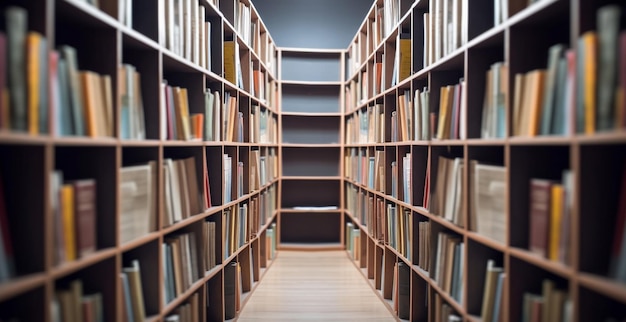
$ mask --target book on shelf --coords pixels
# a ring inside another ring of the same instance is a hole
[[[537,294],[529,292],[525,292],[523,295],[522,312],[522,322],[539,321],[561,321],[565,316],[572,317],[572,311],[571,300],[569,297],[567,290],[559,289],[554,281],[549,279],[544,279],[541,286],[542,294]]]
[[[498,62],[491,65],[490,69],[487,73],[484,98],[483,103],[481,133],[481,138],[504,138],[506,135],[506,125],[505,116],[507,108],[508,92],[508,65],[502,62]]]
[[[55,247],[56,253],[55,260],[57,264],[75,260],[79,258],[83,258],[92,253],[97,249],[97,235],[96,224],[97,218],[96,195],[96,182],[94,179],[68,180],[63,180],[63,173],[59,170],[52,172],[51,185],[51,197],[53,201],[53,206],[55,233]]]
[[[194,215],[201,213],[204,209],[203,205],[205,197],[204,192],[199,185],[195,157],[175,160],[168,158],[164,160],[163,168],[164,186],[165,193],[162,204],[165,209],[165,226],[168,226]]]
[[[71,281],[67,286],[57,288],[54,292],[53,300],[51,304],[52,312],[52,321],[57,322],[65,321],[72,322],[82,321],[89,322],[97,322],[104,321],[104,314],[103,297],[102,293],[97,293],[85,294],[83,290],[83,280],[76,279]]]
[[[428,273],[430,269],[431,265],[431,258],[430,254],[431,250],[431,225],[430,221],[420,221],[418,225],[418,245],[419,249],[418,256],[419,254],[418,262],[418,266],[424,271]]]
[[[422,90],[416,89],[413,100],[413,109],[414,119],[413,123],[414,127],[413,132],[414,136],[414,140],[429,140],[430,136],[429,123],[430,123],[429,116],[429,91],[427,87],[424,87]]]
[[[559,261],[565,264],[569,263],[569,232],[571,224],[571,211],[572,207],[571,203],[573,190],[573,173],[569,170],[564,170],[562,176],[562,181],[533,178],[530,180],[529,227],[529,250],[534,253],[553,261]]]
[[[205,221],[203,225],[203,236],[205,248],[205,256],[203,256],[205,271],[208,271],[212,269],[217,266],[217,262],[216,245],[217,241],[216,228],[216,223],[211,221]]]
[[[463,190],[463,173],[465,166],[462,158],[458,158],[450,159],[442,156],[438,156],[436,179],[435,187],[431,186],[430,198],[433,200],[429,205],[430,212],[439,216],[461,227],[464,227],[464,220],[461,214],[461,206],[465,197],[465,193]]]
[[[190,296],[188,300],[187,300],[179,306],[170,314],[165,317],[165,322],[200,322],[200,315],[199,311],[200,307],[200,301],[198,292]]]
[[[196,240],[194,232],[186,232],[165,237],[164,250],[166,256],[163,256],[164,265],[168,268],[164,277],[166,289],[166,302],[168,303],[182,294],[194,284],[200,276],[200,272],[204,270],[204,266],[201,271],[197,265],[203,265],[203,261],[198,261],[197,258],[198,257]]]
[[[483,321],[501,321],[501,317],[499,317],[502,293],[502,289],[505,276],[504,268],[496,266],[495,260],[489,259],[486,266],[484,283],[481,310],[481,317]]]
[[[464,264],[462,260],[464,256],[464,244],[460,238],[445,232],[439,232],[437,236],[437,241],[436,256],[432,274],[438,285],[454,299],[461,304],[462,297],[461,296],[463,287],[462,282],[464,268]],[[454,269],[456,264],[458,267]]]
[[[123,285],[124,295],[125,316],[132,316],[132,320],[129,321],[140,322],[145,321],[146,317],[144,301],[144,293],[142,287],[140,262],[137,260],[132,260],[131,265],[127,267],[123,267],[122,271],[120,274]]]
[[[156,210],[157,190],[157,166],[156,161],[151,161],[146,164],[135,165],[122,167],[120,171],[120,242],[123,244],[136,238],[144,236],[156,230],[157,214]]]
[[[466,105],[461,99],[464,95],[463,93],[466,89],[464,85],[464,79],[460,79],[459,84],[454,85],[442,86],[440,89],[440,98],[439,105],[438,122],[436,130],[436,138],[440,140],[449,139],[459,139],[460,135],[459,131],[460,127],[460,115],[465,113]],[[425,105],[426,109],[429,105]]]
[[[507,238],[507,222],[505,204],[505,195],[507,190],[506,179],[506,168],[502,166],[483,164],[475,160],[470,160],[470,172],[469,170],[470,185],[469,228],[479,234],[490,238],[497,241],[502,244],[506,244]]]

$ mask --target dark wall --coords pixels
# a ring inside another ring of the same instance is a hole
[[[276,44],[280,47],[287,47],[337,49],[346,49],[356,33],[373,2],[372,0],[252,0]]]

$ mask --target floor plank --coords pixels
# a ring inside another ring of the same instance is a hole
[[[323,251],[319,252],[281,251],[267,273],[249,299],[239,316],[238,322],[279,321],[397,321],[367,283],[361,274],[348,258],[345,251]]]

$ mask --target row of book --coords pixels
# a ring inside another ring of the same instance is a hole
[[[70,281],[65,287],[56,288],[53,299],[51,305],[51,321],[56,322],[77,322],[81,321],[86,322],[100,322],[104,321],[105,312],[104,310],[102,293],[97,292],[93,293],[85,294],[82,280],[78,279]]]
[[[460,237],[444,232],[437,233],[437,245],[434,262],[435,265],[430,275],[436,281],[443,291],[447,293],[455,300],[459,303],[463,303],[463,283],[464,261],[465,254],[464,243]]]
[[[411,164],[412,160],[411,157],[411,153],[406,153],[403,157],[402,155],[400,166],[397,161],[391,161],[391,196],[406,203],[411,204],[411,196],[412,192],[411,185]]]
[[[424,42],[423,46],[424,50],[424,56],[423,66],[429,66],[446,56],[467,43],[467,36],[466,26],[468,26],[469,5],[468,1],[458,0],[429,0],[429,12],[423,14],[424,34]]]
[[[250,143],[261,143],[263,144],[276,143],[278,135],[277,132],[277,119],[268,109],[259,107],[259,105],[253,105],[251,109],[249,125],[250,123],[249,138]]]
[[[87,178],[76,180],[68,180],[64,178],[62,171],[56,170],[51,174],[51,202],[53,211],[54,225],[55,259],[56,265],[82,258],[94,252],[98,248],[97,241],[97,216],[98,212],[97,199],[97,185],[95,179]]]
[[[210,21],[206,21],[207,17],[206,8],[196,0],[158,0],[159,11],[159,26],[160,44],[174,53],[207,70],[211,70],[212,44],[211,33],[212,26]]]
[[[437,215],[461,227],[464,227],[464,219],[462,213],[462,206],[465,199],[465,194],[463,190],[464,184],[464,177],[463,175],[465,166],[462,158],[448,158],[443,156],[439,156],[437,161],[436,180],[431,186],[431,174],[428,170],[426,176],[423,203],[425,207],[433,214]]]
[[[142,322],[146,320],[146,311],[144,301],[144,292],[142,287],[140,262],[137,260],[132,260],[129,267],[123,267],[120,277],[122,286],[122,302],[124,310],[124,317],[126,322]]]
[[[385,224],[387,241],[389,246],[395,249],[403,256],[409,260],[412,258],[412,235],[413,235],[411,210],[403,207],[391,204],[387,204],[386,224]]]
[[[112,83],[110,75],[100,75],[92,71],[80,70],[76,49],[67,45],[62,45],[55,49],[50,48],[48,41],[42,34],[36,31],[28,31],[28,14],[25,9],[10,5],[4,12],[6,19],[6,34],[0,32],[0,63],[3,67],[0,73],[0,128],[30,133],[34,135],[53,133],[57,135],[102,136],[113,136],[114,132]]]
[[[350,222],[346,222],[345,232],[346,250],[351,258],[356,261],[360,260],[361,250],[361,232],[359,228],[354,223]]]
[[[186,232],[181,234],[166,236],[162,249],[162,255],[164,272],[163,276],[164,294],[163,302],[169,303],[185,292],[188,289],[203,275],[204,269],[198,269],[203,265],[203,261],[198,261],[198,246],[195,232]]]
[[[400,259],[396,264],[395,262],[393,280],[392,297],[393,307],[394,311],[398,317],[403,320],[410,320],[411,292],[411,270],[410,266]]]
[[[164,204],[165,208],[164,225],[168,226],[202,212],[209,207],[210,193],[208,182],[208,175],[204,173],[204,190],[201,185],[195,157],[190,157],[182,159],[165,159],[163,163],[163,172],[165,192]]]
[[[530,179],[529,187],[529,250],[534,253],[554,261],[558,261],[564,264],[569,264],[570,228],[572,224],[572,211],[573,191],[574,180],[572,171],[564,169],[561,181],[534,178]]]
[[[173,313],[165,317],[165,322],[201,322],[200,309],[200,301],[198,292],[194,294],[190,296],[188,300],[187,300],[173,311]]]
[[[203,235],[204,252],[205,256],[203,256],[204,264],[205,271],[209,271],[214,268],[218,265],[217,258],[217,246],[216,248],[217,240],[217,230],[216,222],[210,221],[204,221],[202,227],[203,231]]]
[[[247,204],[240,205],[235,205],[224,210],[224,215],[223,219],[224,227],[224,246],[223,259],[228,259],[232,254],[236,253],[239,248],[243,246],[248,242],[250,234],[249,225],[249,213]]]
[[[251,237],[257,234],[264,225],[268,223],[274,212],[277,208],[276,204],[277,200],[276,195],[276,186],[273,185],[256,196],[252,197],[250,204],[250,214],[251,216],[250,221]]]
[[[498,322],[507,320],[504,315],[505,313],[502,306],[504,295],[504,287],[506,279],[506,274],[504,271],[503,267],[496,266],[495,260],[489,259],[486,266],[481,309],[481,317],[483,321]],[[561,321],[559,318],[554,320],[544,320],[547,321]]]
[[[521,322],[542,321],[571,321],[573,317],[573,302],[569,296],[568,291],[558,288],[555,281],[548,279],[544,279],[541,288],[541,294],[537,294],[532,292],[525,292],[523,297]]]
[[[234,24],[235,28],[243,41],[251,47],[253,48],[255,47],[253,43],[257,41],[257,34],[256,30],[258,22],[251,19],[251,14],[252,12],[250,6],[242,1],[235,1],[235,14],[234,12],[235,19]]]
[[[446,303],[439,293],[435,293],[434,296],[434,321],[439,322],[459,322],[463,321],[462,317],[449,305],[451,304]]]
[[[429,272],[431,265],[431,225],[430,221],[419,221],[418,226],[418,267],[422,269],[425,272]]]

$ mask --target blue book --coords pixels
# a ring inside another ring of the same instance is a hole
[[[503,285],[506,277],[506,273],[505,272],[501,272],[498,276],[498,277],[495,296],[494,303],[494,307],[493,311],[492,322],[498,322],[500,314],[501,308]],[[489,321],[484,321],[487,322]]]
[[[126,274],[127,273],[121,272],[120,275],[122,282],[124,298],[124,303],[127,320],[129,322],[134,322],[134,316],[133,307],[131,303],[131,296],[129,282],[128,278]]]

